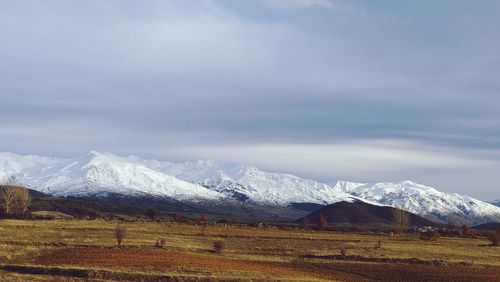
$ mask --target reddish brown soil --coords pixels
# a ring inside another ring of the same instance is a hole
[[[420,265],[377,263],[327,262],[321,263],[269,263],[246,261],[239,261],[225,258],[220,255],[211,254],[175,253],[166,250],[154,249],[127,249],[105,248],[76,248],[72,249],[60,249],[43,255],[37,259],[38,263],[49,266],[59,265],[89,267],[123,267],[143,269],[174,270],[206,273],[212,271],[219,273],[243,271],[258,272],[273,277],[301,277],[320,278],[349,281],[360,281],[387,280],[396,281],[500,281],[500,267],[486,266],[445,265],[440,266],[428,265]]]
[[[238,271],[252,271],[287,277],[321,277],[312,271],[307,269],[302,269],[289,264],[256,262],[231,260],[217,255],[185,253],[173,253],[165,250],[155,249],[126,249],[104,248],[77,248],[73,249],[63,249],[48,253],[42,256],[37,259],[38,263],[46,265],[63,265],[97,267],[131,267],[145,269],[173,269],[177,270],[182,269],[188,270],[205,269],[215,269],[219,271],[227,270]]]

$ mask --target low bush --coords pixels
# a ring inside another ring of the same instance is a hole
[[[166,239],[164,238],[158,238],[157,240],[156,238],[155,247],[160,248],[164,248],[166,241]]]
[[[340,252],[340,254],[344,259],[347,255],[347,248],[344,246],[339,246],[338,248]]]
[[[435,231],[431,230],[428,230],[420,232],[420,239],[423,240],[430,241],[434,241],[438,239],[439,237],[439,233]]]
[[[213,242],[214,253],[220,254],[223,250],[225,247],[225,243],[221,241],[217,241]]]
[[[488,238],[491,243],[492,246],[498,246],[500,241],[500,230],[498,230],[494,233],[489,234]]]

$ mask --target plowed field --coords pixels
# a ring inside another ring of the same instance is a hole
[[[181,253],[173,253],[166,250],[154,249],[85,248],[70,248],[58,250],[44,254],[37,259],[38,263],[49,266],[70,266],[108,268],[124,267],[158,271],[181,271],[186,270],[211,273],[215,271],[222,275],[226,274],[230,277],[237,277],[239,272],[242,277],[247,277],[253,273],[255,277],[283,279],[289,278],[318,280],[327,279],[350,281],[392,280],[417,281],[500,281],[500,268],[487,266],[447,265],[443,266],[396,264],[368,263],[340,262],[314,262],[268,263],[230,259],[219,255],[211,254]]]

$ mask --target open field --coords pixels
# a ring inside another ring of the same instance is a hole
[[[297,230],[262,229],[251,227],[216,226],[208,225],[203,232],[201,226],[151,222],[127,222],[121,224],[128,229],[123,246],[117,249],[114,233],[117,222],[100,220],[0,220],[0,276],[5,281],[27,280],[42,281],[135,280],[152,281],[167,280],[178,281],[201,280],[260,280],[325,281],[329,280],[352,281],[398,280],[481,281],[500,281],[500,248],[489,246],[489,242],[483,239],[441,237],[436,241],[422,241],[410,235],[401,238],[378,234],[350,234]],[[222,241],[226,246],[219,255],[212,250],[214,241]],[[155,243],[160,237],[166,240],[163,248],[154,247]],[[345,249],[346,255],[343,259],[340,255],[340,249]],[[382,246],[375,247],[379,240]]]

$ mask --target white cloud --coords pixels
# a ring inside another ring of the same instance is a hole
[[[360,175],[373,175],[379,176],[385,173],[418,169],[457,169],[480,164],[480,161],[461,156],[454,151],[448,151],[411,142],[392,140],[386,140],[378,141],[372,140],[363,142],[355,141],[331,144],[249,144],[217,146],[202,146],[176,149],[175,152],[170,152],[166,154],[180,154],[188,158],[219,159],[249,163],[264,167],[278,169],[282,171],[293,171],[308,175],[325,178],[328,174],[349,176]]]

